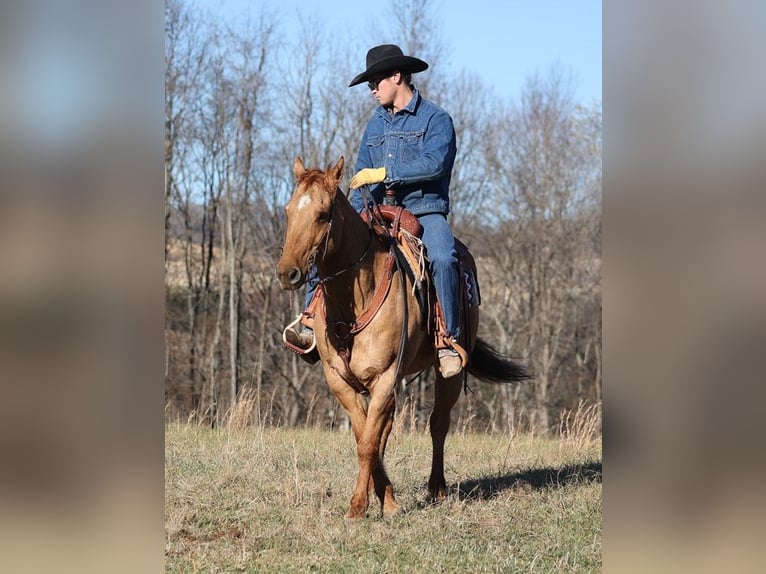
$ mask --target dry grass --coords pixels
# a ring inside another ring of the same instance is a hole
[[[224,424],[229,430],[238,431],[244,430],[257,424],[257,395],[255,389],[248,387],[238,393],[237,402],[233,408],[228,411],[224,417]]]
[[[602,407],[600,403],[588,403],[584,401],[580,401],[576,410],[565,410],[561,415],[559,429],[563,447],[578,453],[588,453],[596,443],[601,444]]]
[[[595,572],[601,570],[601,442],[592,435],[576,437],[591,428],[585,405],[567,421],[568,434],[558,441],[527,435],[452,434],[448,438],[446,472],[451,487],[447,502],[439,505],[428,504],[425,485],[430,467],[430,440],[427,433],[408,431],[403,418],[392,437],[385,460],[400,502],[408,512],[392,520],[380,518],[377,505],[371,507],[368,519],[349,523],[343,520],[356,472],[356,455],[352,433],[311,430],[266,429],[247,425],[245,415],[231,413],[229,428],[212,430],[194,424],[166,426],[166,569],[170,572],[552,572]]]

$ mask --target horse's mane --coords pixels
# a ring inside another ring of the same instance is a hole
[[[325,186],[327,182],[327,176],[325,172],[317,168],[308,168],[298,179],[298,184],[305,184],[308,188],[315,184]],[[335,199],[343,202],[349,205],[351,205],[349,200],[345,193],[344,194],[338,185]]]
[[[325,181],[326,177],[325,173],[319,169],[315,168],[309,168],[301,175],[298,181],[301,183],[305,181],[307,185],[312,185],[316,183],[321,183]]]

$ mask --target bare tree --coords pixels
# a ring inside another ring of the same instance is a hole
[[[260,148],[266,145],[257,126],[268,115],[267,84],[268,77],[267,68],[274,28],[269,22],[261,20],[256,29],[248,27],[241,31],[229,30],[226,36],[227,46],[228,68],[231,74],[229,103],[231,107],[228,173],[225,190],[224,225],[225,265],[228,278],[229,370],[228,404],[232,406],[236,404],[240,383],[241,332],[241,298],[244,263],[248,242],[246,235],[247,215],[259,185],[256,158]]]
[[[535,422],[544,432],[552,427],[551,415],[570,383],[569,365],[573,365],[583,336],[592,338],[584,347],[597,354],[594,344],[600,348],[600,331],[594,328],[594,323],[600,324],[600,291],[598,280],[600,253],[595,236],[600,220],[600,130],[589,112],[575,106],[566,89],[567,83],[562,74],[554,69],[546,79],[531,78],[522,95],[520,105],[498,120],[494,137],[487,139],[487,165],[495,175],[493,216],[499,232],[493,243],[495,250],[489,254],[508,277],[505,292],[493,294],[504,302],[504,308],[496,310],[501,322],[523,335],[522,345],[532,362],[536,377],[534,386]],[[600,386],[600,380],[593,380],[594,386]]]
[[[195,122],[198,108],[197,99],[203,85],[209,50],[209,42],[204,30],[199,23],[178,0],[170,0],[165,7],[166,42],[165,47],[165,255],[167,267],[169,247],[173,239],[179,239],[178,248],[183,254],[183,267],[186,281],[187,343],[187,369],[188,383],[192,389],[192,408],[196,408],[196,403],[199,368],[199,352],[196,338],[200,297],[199,283],[196,279],[196,272],[194,248],[198,206],[197,183],[193,167],[196,136]],[[171,229],[173,211],[181,220],[182,234],[179,238]]]
[[[538,377],[531,385],[513,388],[469,384],[473,391],[457,410],[460,428],[512,428],[524,423],[551,430],[561,409],[575,407],[580,399],[600,400],[601,376],[600,270],[601,110],[574,104],[562,73],[530,79],[518,102],[500,100],[479,78],[450,70],[433,0],[391,0],[377,38],[350,39],[346,31],[307,25],[294,43],[277,43],[273,19],[265,18],[225,27],[179,0],[166,3],[166,177],[167,397],[177,417],[196,413],[215,424],[227,407],[234,405],[242,388],[252,386],[258,398],[258,420],[263,423],[343,425],[319,368],[309,367],[281,347],[280,332],[302,307],[304,297],[280,292],[272,274],[284,232],[284,207],[293,185],[290,167],[296,154],[320,168],[344,155],[349,177],[353,172],[360,138],[375,103],[364,88],[348,89],[347,82],[360,70],[367,48],[388,41],[431,63],[431,70],[414,80],[424,96],[443,106],[454,118],[459,152],[453,172],[451,224],[476,255],[482,290],[482,330],[504,350],[527,362]],[[428,372],[402,389],[400,401],[409,405],[419,427],[424,424],[434,376]]]
[[[446,49],[440,33],[441,28],[436,11],[437,6],[434,0],[390,0],[390,13],[393,17],[391,33],[393,37],[390,43],[394,43],[400,46],[405,53],[414,55],[428,62],[430,67],[429,73],[417,77],[417,87],[425,95],[439,103],[438,94],[443,93],[445,86],[443,79],[448,77],[442,67],[446,60]]]

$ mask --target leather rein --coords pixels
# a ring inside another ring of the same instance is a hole
[[[317,285],[323,286],[326,283],[331,281],[345,272],[358,267],[366,257],[372,244],[372,232],[370,228],[368,236],[368,240],[366,248],[358,259],[345,267],[317,281]],[[328,215],[328,225],[317,247],[312,253],[309,259],[309,267],[314,264],[317,255],[322,245],[322,258],[324,258],[333,224],[332,216],[334,209],[334,200],[331,204],[330,211]]]
[[[360,394],[368,395],[369,391],[353,373],[350,367],[352,338],[367,327],[380,310],[390,291],[395,270],[399,268],[401,264],[396,254],[394,241],[388,231],[382,217],[370,213],[368,219],[368,243],[361,256],[354,262],[336,272],[332,273],[318,281],[318,295],[325,299],[327,295],[325,285],[347,271],[359,267],[369,253],[374,233],[372,229],[373,219],[382,226],[388,239],[389,248],[385,263],[382,281],[378,281],[371,302],[353,322],[331,320],[327,318],[326,305],[319,305],[319,311],[322,315],[328,330],[336,338],[338,356],[343,360],[346,370],[344,380]],[[407,310],[405,280],[403,271],[401,275],[405,312],[405,321],[403,322],[399,353],[397,357],[396,376],[398,377],[406,338],[407,320],[408,315]],[[332,213],[334,206],[334,201],[330,210],[328,227],[318,245],[324,244],[321,255],[324,259],[332,226]],[[319,250],[319,245],[310,258],[312,264]]]

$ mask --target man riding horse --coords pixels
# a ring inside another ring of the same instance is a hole
[[[366,69],[352,80],[349,88],[365,81],[379,104],[368,123],[360,144],[355,174],[350,183],[352,205],[360,213],[370,201],[381,205],[386,197],[410,211],[417,217],[423,228],[422,241],[426,248],[437,298],[443,314],[445,332],[438,339],[444,348],[438,350],[439,369],[446,379],[461,373],[463,366],[458,342],[460,336],[459,303],[459,271],[455,240],[447,220],[450,206],[449,188],[456,151],[456,137],[452,119],[447,112],[432,102],[423,98],[412,82],[412,74],[426,70],[429,65],[421,59],[404,55],[399,46],[388,44],[374,47],[367,52]],[[285,332],[286,339],[296,347],[306,350],[314,349],[314,333],[308,327],[299,332],[290,326]],[[309,279],[305,303],[307,308],[316,288],[316,275]]]

